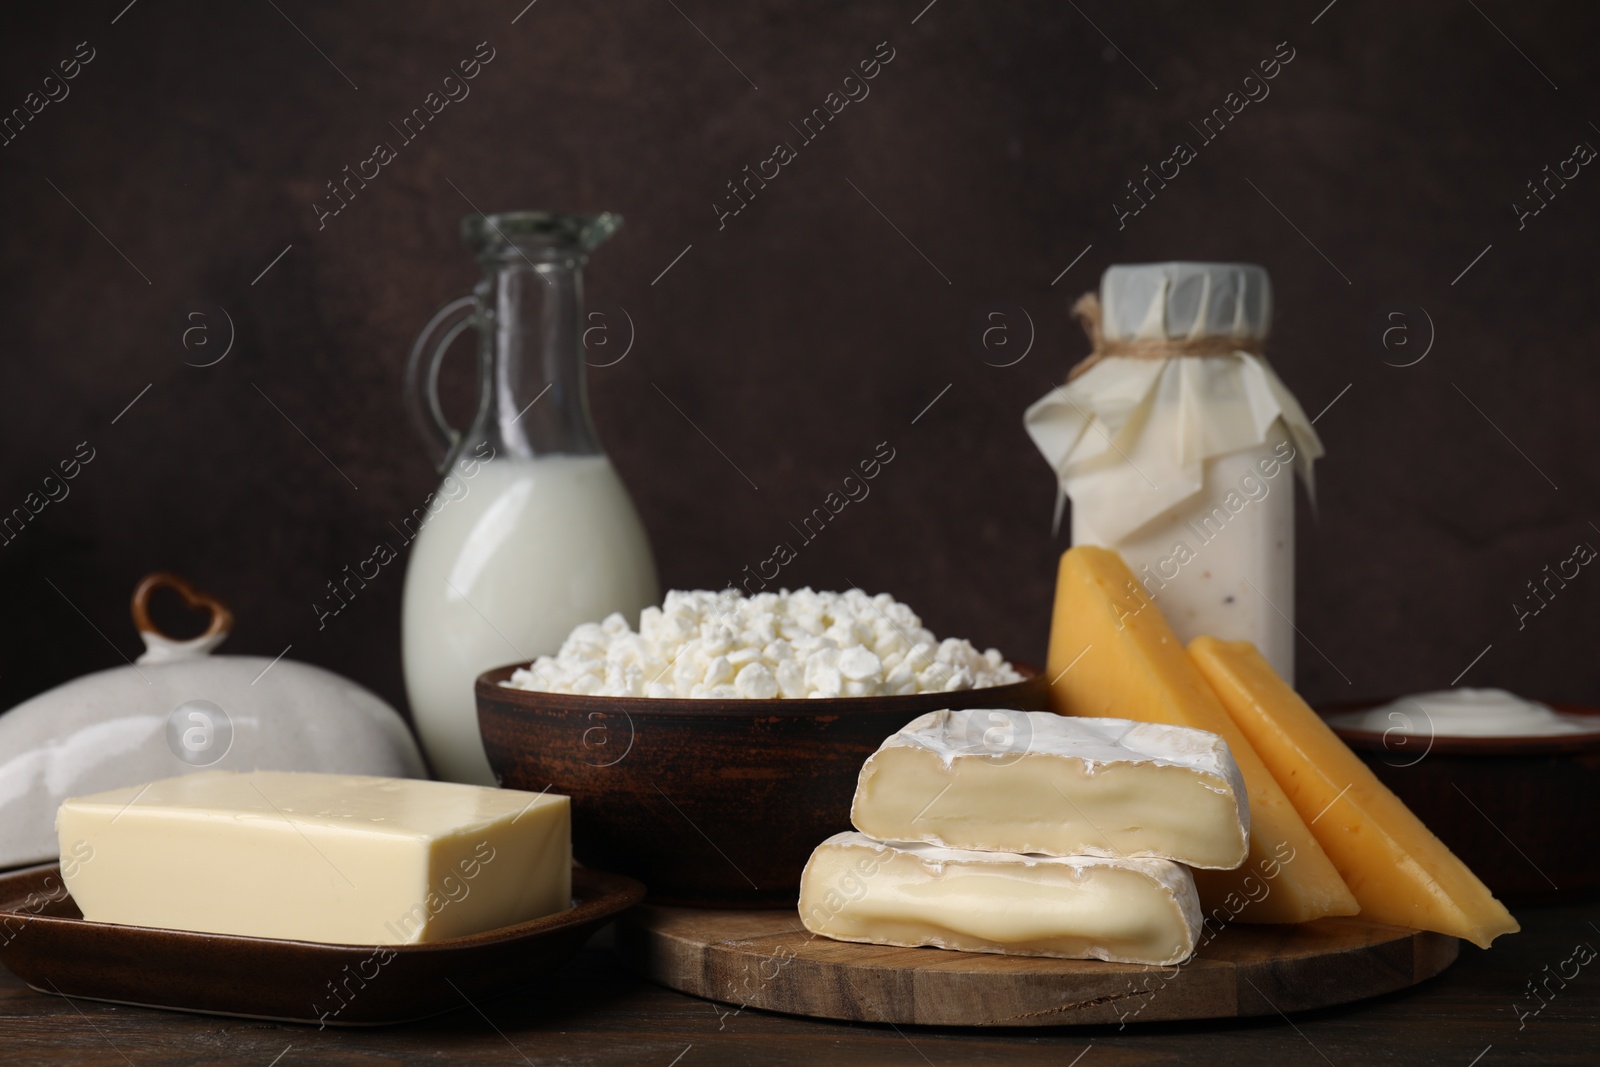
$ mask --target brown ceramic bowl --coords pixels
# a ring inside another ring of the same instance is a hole
[[[1590,846],[1600,831],[1600,733],[1564,736],[1485,738],[1402,736],[1335,726],[1335,731],[1394,793],[1504,901],[1547,902],[1600,893],[1600,853]],[[1594,717],[1600,730],[1600,709],[1547,701],[1557,711]],[[1320,709],[1325,717],[1370,709],[1385,702]]]
[[[850,828],[849,807],[861,765],[885,738],[922,713],[945,708],[1046,709],[1048,685],[1038,672],[1019,666],[1026,680],[1006,686],[906,696],[786,700],[620,698],[532,692],[502,687],[517,665],[481,674],[476,687],[480,729],[490,764],[504,787],[536,791],[547,789],[571,797],[575,856],[584,864],[640,878],[656,902],[708,907],[781,907],[795,904],[801,871],[813,848],[830,835]]]

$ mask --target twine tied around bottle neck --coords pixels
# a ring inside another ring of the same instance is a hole
[[[1072,310],[1087,335],[1092,347],[1091,353],[1069,370],[1067,381],[1072,381],[1107,357],[1115,357],[1153,360],[1180,357],[1230,355],[1236,352],[1243,352],[1258,356],[1263,355],[1264,349],[1261,339],[1212,335],[1194,338],[1105,338],[1102,329],[1102,309],[1097,294],[1091,290],[1078,299]]]

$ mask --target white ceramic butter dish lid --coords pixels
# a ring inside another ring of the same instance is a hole
[[[425,766],[408,727],[394,709],[368,690],[329,670],[284,658],[211,655],[230,633],[234,616],[223,603],[175,575],[160,572],[144,578],[133,595],[132,616],[147,650],[133,664],[85,675],[33,697],[0,716],[0,868],[56,860],[55,812],[64,799],[202,770],[290,770],[426,778]],[[164,634],[149,616],[149,597],[162,587],[177,592],[190,607],[210,610],[210,625],[200,636],[182,641]]]

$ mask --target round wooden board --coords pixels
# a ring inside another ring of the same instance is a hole
[[[1047,1026],[1143,1022],[1268,1015],[1345,1003],[1408,987],[1440,973],[1458,957],[1456,938],[1353,919],[1332,918],[1293,926],[1236,926],[1223,929],[1186,964],[1173,968],[841,943],[809,934],[793,911],[715,911],[644,905],[619,918],[615,946],[627,965],[642,976],[676,990],[728,1004],[806,1016],[883,1023],[949,1026]]]

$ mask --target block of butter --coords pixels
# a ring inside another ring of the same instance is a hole
[[[57,811],[57,831],[62,853],[77,859],[62,878],[86,919],[119,924],[343,944],[405,944],[469,935],[524,922],[571,906],[570,803],[568,797],[431,781],[312,773],[257,771],[247,773],[203,772],[66,800]]]
[[[859,831],[881,840],[931,843],[952,848],[1049,855],[1171,859],[1197,868],[1230,869],[1245,861],[1249,839],[1249,805],[1244,782],[1225,742],[1214,733],[1185,727],[1106,718],[1070,718],[1048,712],[974,709],[937,711],[918,717],[886,740],[862,767],[852,807],[852,822]]]
[[[955,950],[1163,965],[1181,962],[1193,954],[1203,919],[1189,870],[1169,860],[1034,856],[952,849],[922,844],[888,844],[848,831],[829,838],[815,850],[802,875],[799,913],[808,931],[838,940],[910,947],[931,946]]]

